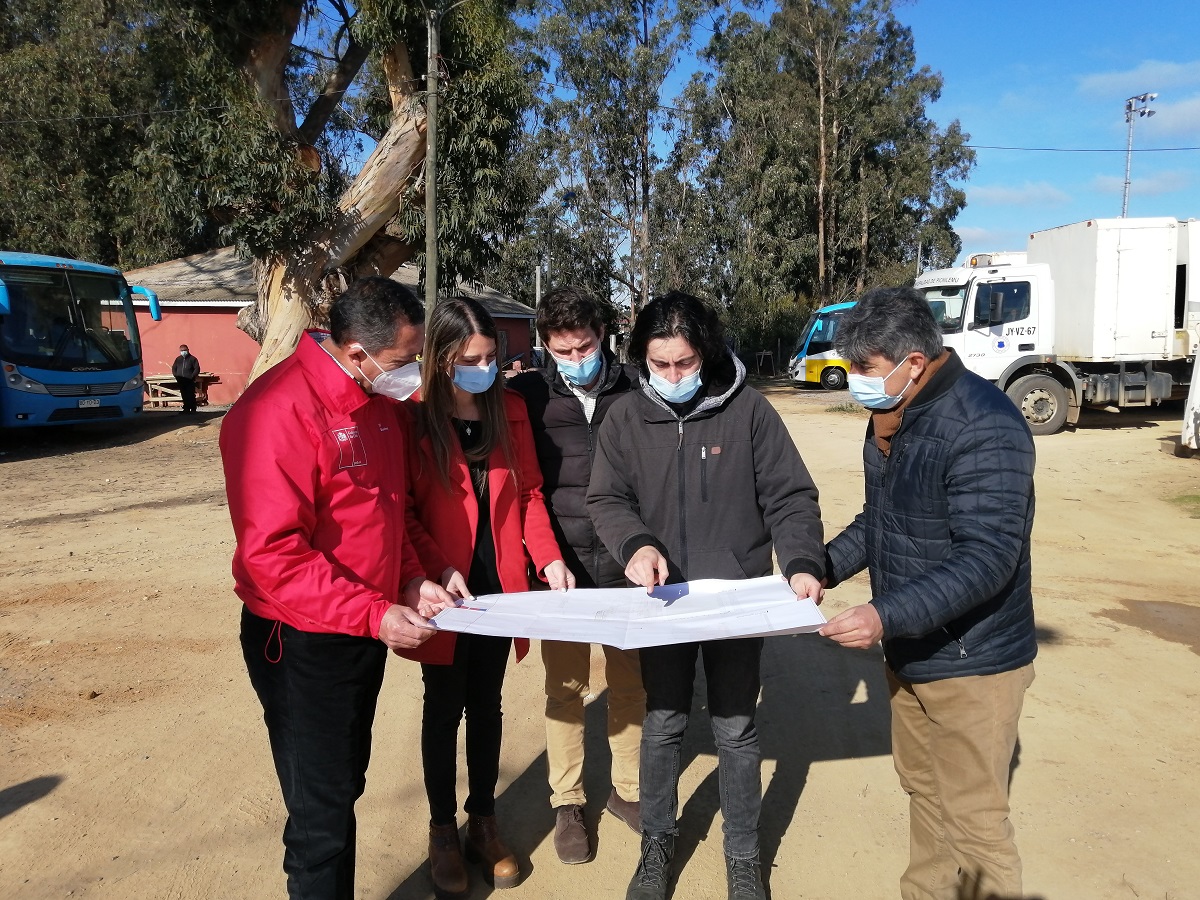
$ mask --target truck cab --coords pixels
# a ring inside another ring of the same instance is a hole
[[[1075,378],[1054,363],[1054,286],[1048,266],[1028,263],[1024,252],[998,252],[973,255],[966,266],[927,272],[917,278],[913,287],[924,295],[942,329],[945,346],[954,349],[970,370],[1000,386],[1021,409],[1034,433],[1052,433],[1078,417],[1078,401],[1072,402]]]

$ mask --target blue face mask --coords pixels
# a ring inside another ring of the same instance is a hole
[[[908,388],[912,383],[911,379],[899,395],[889,395],[886,390],[885,382],[888,377],[908,362],[904,360],[898,365],[886,376],[864,376],[851,373],[847,378],[849,392],[854,399],[868,409],[881,410],[892,409],[900,402]]]
[[[595,351],[577,363],[565,360],[552,353],[558,372],[570,383],[577,386],[584,386],[591,383],[596,377],[600,370],[602,361],[601,351],[598,346]]]
[[[701,375],[703,370],[698,368],[695,372],[682,378],[678,383],[673,383],[655,373],[649,373],[649,384],[664,400],[670,403],[683,403],[692,399],[698,391],[702,384]]]
[[[453,380],[454,385],[469,393],[478,394],[486,392],[493,384],[498,372],[497,364],[494,360],[485,367],[455,365]]]

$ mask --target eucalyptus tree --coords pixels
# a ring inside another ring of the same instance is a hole
[[[545,150],[545,165],[554,173],[547,194],[566,203],[555,219],[577,249],[591,256],[593,262],[579,266],[586,271],[602,270],[636,310],[650,298],[655,244],[653,204],[656,179],[664,163],[672,111],[666,82],[690,46],[697,16],[713,5],[701,0],[554,0],[538,7],[532,42],[544,55],[553,90],[538,123]]]
[[[62,209],[98,210],[74,229],[13,232],[27,248],[106,257],[129,257],[105,231],[147,235],[140,222],[167,223],[164,254],[194,243],[232,243],[256,261],[260,297],[242,326],[263,345],[251,377],[290,353],[303,329],[322,322],[326,301],[349,280],[366,273],[389,274],[410,257],[421,263],[424,222],[418,208],[424,189],[425,86],[416,73],[426,68],[426,8],[419,0],[189,0],[10,0],[0,12],[0,73],[23,90],[0,105],[10,119],[23,121],[18,144],[23,160],[35,160],[51,142],[30,121],[51,118],[37,96],[70,96],[73,78],[89,90],[69,107],[104,133],[101,139],[82,133],[63,147],[72,164],[0,168],[4,185],[16,184],[34,205],[40,197]],[[513,190],[505,165],[533,91],[528,71],[509,49],[516,30],[506,0],[466,0],[444,16],[440,59],[442,124],[450,136],[439,172],[441,270],[448,282],[477,271],[497,254],[497,243],[518,224],[529,198]],[[365,161],[340,157],[360,134],[375,141]],[[309,28],[318,17],[330,22],[329,28]]]

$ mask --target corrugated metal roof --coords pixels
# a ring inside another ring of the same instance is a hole
[[[125,272],[128,283],[144,286],[155,291],[160,301],[168,306],[183,303],[190,305],[243,305],[255,302],[257,291],[253,271],[253,261],[239,258],[232,246]],[[458,288],[460,292],[476,299],[495,317],[533,319],[537,315],[535,310],[485,285],[460,281]],[[420,292],[419,268],[405,264],[392,275],[393,279]]]

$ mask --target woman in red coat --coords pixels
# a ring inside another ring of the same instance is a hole
[[[459,596],[527,591],[529,560],[555,590],[574,586],[555,540],[541,490],[542,480],[524,401],[497,378],[497,332],[492,318],[476,300],[460,298],[439,304],[428,319],[421,403],[409,406],[414,422],[410,467],[411,539],[428,574]],[[469,887],[457,834],[456,766],[458,727],[465,712],[469,795],[463,807],[468,815],[467,857],[479,862],[485,879],[498,888],[512,888],[520,881],[519,864],[498,836],[494,812],[502,733],[501,691],[511,638],[442,632],[404,656],[422,662],[424,693],[421,746],[425,785],[431,812],[429,855],[436,895],[440,898],[465,896]],[[528,651],[528,640],[517,640],[518,660]]]

